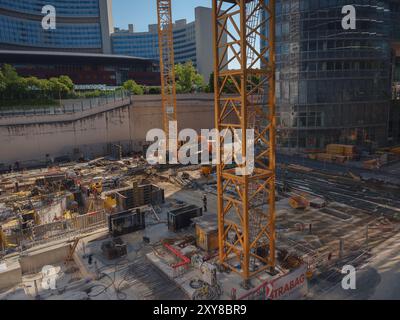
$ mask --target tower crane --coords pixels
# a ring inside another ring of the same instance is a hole
[[[221,265],[241,275],[245,285],[248,285],[248,280],[259,272],[269,269],[273,271],[275,264],[275,143],[276,122],[275,109],[275,0],[213,0],[213,27],[215,114],[215,123],[218,131],[240,129],[242,133],[242,156],[249,162],[247,143],[254,143],[254,171],[238,175],[236,168],[243,169],[247,164],[235,164],[236,169],[224,163],[223,149],[217,151],[222,162],[217,166],[217,183],[219,246],[219,260]],[[246,129],[254,129],[254,141],[248,141]],[[224,142],[224,136],[220,136],[220,147]]]
[[[275,178],[276,164],[275,160],[276,138],[275,86],[275,0],[213,0],[213,40],[214,62],[215,125],[220,133],[224,130],[241,129],[242,135],[242,157],[249,159],[247,143],[255,143],[254,170],[249,174],[239,175],[235,169],[244,169],[247,163],[228,166],[225,162],[222,148],[216,151],[221,162],[217,167],[217,190],[219,257],[220,264],[240,274],[246,285],[251,277],[262,271],[275,268]],[[171,0],[157,0],[158,25],[163,121],[165,131],[170,138],[169,121],[177,121],[176,110],[176,90],[174,65],[173,26],[171,8]],[[246,129],[254,129],[254,141],[248,141]],[[224,136],[220,136],[219,146],[224,145]]]

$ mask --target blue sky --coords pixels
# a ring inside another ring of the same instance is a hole
[[[113,0],[113,12],[114,26],[120,28],[127,29],[129,23],[134,24],[135,31],[147,31],[148,24],[157,23],[156,0]],[[194,7],[200,6],[211,7],[211,0],[172,0],[173,17],[173,21],[186,18],[189,22],[194,20]]]

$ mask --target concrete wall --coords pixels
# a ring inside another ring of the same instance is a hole
[[[7,269],[6,271],[1,271],[0,269],[0,290],[3,290],[8,289],[12,287],[21,283],[22,281],[22,272],[20,264],[18,261],[7,261],[9,262],[4,262],[2,263],[6,263]]]
[[[21,268],[23,274],[28,273],[33,273],[40,272],[44,266],[58,264],[64,261],[67,257],[69,253],[70,249],[70,244],[63,243],[49,248],[45,248],[40,250],[29,252],[25,255],[20,257],[20,261],[19,261]]]
[[[51,158],[59,156],[68,155],[75,159],[80,156],[93,157],[107,155],[109,151],[109,145],[117,143],[123,145],[124,151],[141,150],[148,130],[155,128],[162,128],[161,97],[156,95],[134,97],[131,103],[127,101],[116,106],[109,105],[75,114],[36,116],[21,116],[10,118],[0,118],[0,164],[7,165],[16,161],[45,160],[48,153]],[[187,128],[192,128],[196,130],[214,128],[214,104],[213,95],[207,94],[196,94],[194,95],[178,95],[178,121],[180,129]]]

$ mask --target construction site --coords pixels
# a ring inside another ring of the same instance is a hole
[[[365,155],[355,146],[336,143],[327,144],[324,149],[292,153],[280,152],[276,144],[277,136],[275,52],[275,0],[213,0],[214,92],[212,96],[213,117],[206,127],[221,130],[243,129],[243,141],[249,142],[245,132],[248,128],[254,130],[254,171],[247,172],[246,163],[225,163],[222,149],[217,147],[225,142],[222,135],[218,144],[202,136],[199,145],[206,141],[209,158],[214,151],[222,162],[217,164],[150,164],[146,158],[147,141],[140,141],[141,151],[125,152],[123,144],[113,143],[102,156],[57,164],[48,164],[35,169],[24,169],[17,166],[0,175],[0,300],[285,300],[354,298],[349,292],[341,291],[342,267],[350,264],[361,274],[354,297],[361,299],[400,298],[400,292],[391,277],[398,269],[400,262],[398,247],[400,236],[400,146],[377,149]],[[160,55],[161,95],[157,105],[156,126],[163,127],[167,138],[174,134],[169,131],[169,122],[180,121],[175,82],[171,0],[157,0],[158,28]],[[241,154],[246,160],[249,152],[245,146]]]

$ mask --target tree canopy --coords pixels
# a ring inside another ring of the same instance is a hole
[[[41,100],[45,103],[53,102],[55,99],[86,98],[101,96],[105,91],[74,92],[74,83],[68,76],[64,75],[47,79],[40,79],[34,76],[24,77],[19,75],[14,67],[8,64],[0,65],[0,98],[5,105],[12,102],[30,101],[30,103]],[[205,85],[203,77],[199,74],[191,61],[181,64],[177,64],[175,67],[177,93],[187,93],[203,91],[209,92],[213,92],[213,75],[210,76],[209,83]],[[137,84],[134,80],[128,80],[122,84],[122,89],[126,90],[135,95],[152,94],[160,94],[162,89],[158,86],[148,87]]]
[[[135,95],[143,95],[144,93],[143,87],[139,85],[133,80],[128,80],[123,84],[123,88],[131,93]]]
[[[57,78],[55,77],[48,80],[46,79],[39,79],[35,77],[20,77],[13,66],[5,64],[0,69],[0,92],[3,98],[8,100],[12,99],[35,98],[64,98],[73,93],[74,85],[72,81],[69,77],[64,75]]]
[[[207,88],[207,92],[212,93],[214,93],[214,72],[212,72],[209,77],[209,82]]]
[[[0,93],[6,90],[7,85],[6,82],[5,77],[1,69],[0,71]]]
[[[177,64],[175,67],[177,93],[188,93],[192,92],[196,90],[204,90],[204,82],[203,78],[197,71],[194,67],[192,61],[189,61],[183,64]]]

